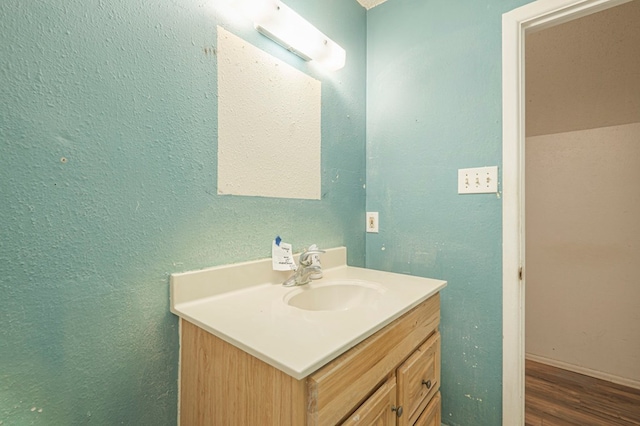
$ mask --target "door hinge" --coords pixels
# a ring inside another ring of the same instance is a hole
[[[523,278],[523,268],[521,267],[519,267],[518,274],[518,278],[521,282]]]

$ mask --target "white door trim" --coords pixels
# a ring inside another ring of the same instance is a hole
[[[503,421],[504,426],[524,425],[524,371],[525,345],[524,280],[519,281],[519,268],[525,266],[524,239],[524,178],[525,109],[524,62],[524,49],[525,33],[543,29],[625,3],[631,0],[537,0],[507,13],[502,16],[502,44],[503,158],[502,183],[503,199]]]

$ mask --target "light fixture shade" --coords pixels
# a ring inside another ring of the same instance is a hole
[[[340,46],[336,43],[329,39],[327,39],[322,54],[315,58],[314,60],[320,64],[325,68],[329,70],[334,71],[338,70],[344,67],[346,62],[346,51]]]
[[[314,60],[325,68],[334,71],[343,68],[347,59],[345,50],[317,29],[293,10],[278,0],[231,0],[232,4],[246,16],[252,20],[256,29],[261,33],[307,61]]]

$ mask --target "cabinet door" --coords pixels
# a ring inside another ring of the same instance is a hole
[[[398,426],[413,425],[431,398],[438,391],[440,380],[440,336],[437,331],[405,361],[397,370],[398,398],[398,404],[404,407],[405,414],[398,419]]]
[[[431,401],[422,413],[414,425],[415,426],[441,426],[441,396],[439,391],[432,399]]]
[[[396,407],[396,381],[395,376],[387,381],[352,414],[342,425],[382,426],[395,426],[396,422],[396,412],[391,409]]]

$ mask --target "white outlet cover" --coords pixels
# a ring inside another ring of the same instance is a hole
[[[373,233],[378,233],[379,231],[379,213],[377,212],[367,212],[366,217],[366,232]]]
[[[493,193],[498,193],[498,166],[490,166],[492,167],[487,167],[460,169],[458,171],[458,194],[464,194]]]

